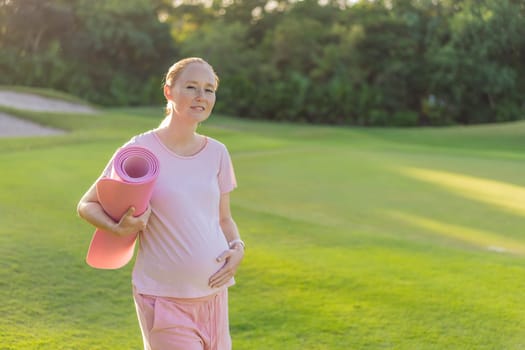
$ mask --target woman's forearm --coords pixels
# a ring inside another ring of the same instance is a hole
[[[235,222],[232,218],[228,218],[228,219],[221,220],[220,225],[228,243],[231,244],[237,242],[242,242],[242,244],[242,245],[244,249],[244,243],[241,239],[239,231],[237,226]],[[234,248],[231,245],[230,248]]]
[[[80,202],[77,208],[78,215],[85,220],[97,228],[116,233],[118,234],[118,223],[106,214],[101,205],[97,202]]]

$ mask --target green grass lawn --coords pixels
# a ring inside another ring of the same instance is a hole
[[[42,88],[22,86],[4,85],[0,85],[0,91],[16,92],[20,93],[24,93],[61,100],[67,102],[75,103],[87,106],[90,106],[91,104],[82,99],[70,94],[52,89],[46,88]]]
[[[364,129],[266,123],[214,116],[202,126],[201,131],[222,141],[230,148],[240,186],[232,195],[232,209],[248,249],[235,286],[230,291],[231,328],[235,350],[268,349],[525,349],[525,122],[480,126],[419,129]],[[162,118],[162,108],[107,109],[97,115],[59,115],[10,111],[20,116],[72,132],[63,136],[0,140],[0,223],[0,313],[0,349],[141,349],[141,339],[130,291],[130,266],[114,271],[93,270],[83,262],[93,229],[75,215],[77,201],[98,175],[114,150],[133,134],[156,126]]]

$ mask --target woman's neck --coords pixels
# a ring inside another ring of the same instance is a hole
[[[203,147],[206,141],[204,136],[198,134],[196,131],[198,125],[189,125],[181,123],[176,123],[172,115],[171,121],[168,126],[157,130],[157,134],[165,146],[177,154],[184,156],[189,156],[198,153]]]

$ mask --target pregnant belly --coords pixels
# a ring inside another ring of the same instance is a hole
[[[201,246],[188,252],[173,252],[163,251],[154,253],[146,250],[139,251],[134,271],[134,279],[136,284],[143,285],[141,289],[147,290],[151,287],[156,290],[151,290],[151,294],[157,290],[161,294],[169,293],[173,296],[186,297],[192,297],[209,294],[213,291],[208,285],[209,278],[218,271],[224,264],[224,262],[217,262],[216,258],[227,248],[226,243],[213,246]]]

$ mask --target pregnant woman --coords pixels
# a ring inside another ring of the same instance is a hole
[[[228,316],[228,300],[227,289],[234,284],[234,276],[244,256],[244,245],[230,210],[230,193],[237,185],[229,152],[223,144],[213,138],[197,133],[197,126],[209,117],[214,106],[219,79],[211,66],[200,58],[185,58],[171,66],[165,78],[164,95],[167,101],[166,115],[159,127],[133,137],[124,146],[135,145],[148,148],[158,159],[160,168],[148,210],[136,217],[132,206],[117,223],[107,215],[98,200],[95,182],[78,203],[78,212],[81,217],[96,227],[120,236],[139,233],[139,246],[132,276],[133,292],[145,349],[150,350],[180,349],[185,350],[231,350]],[[112,166],[112,158],[100,177],[109,177]]]

